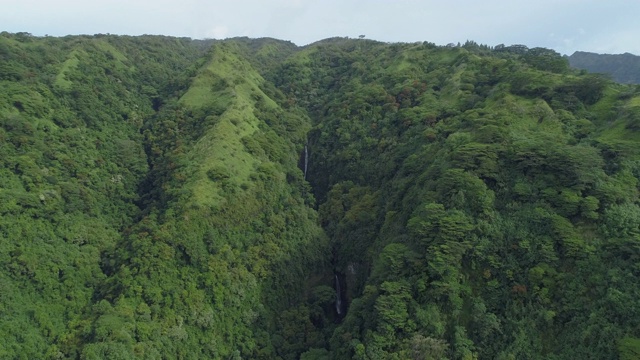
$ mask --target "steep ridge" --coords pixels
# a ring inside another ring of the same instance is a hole
[[[165,201],[152,206],[141,220],[127,231],[111,266],[114,272],[111,289],[103,296],[111,302],[101,301],[96,307],[91,343],[81,351],[84,357],[99,357],[114,353],[128,353],[143,357],[155,357],[161,354],[187,358],[275,357],[277,353],[286,353],[293,339],[272,336],[283,333],[285,327],[307,326],[296,323],[300,318],[287,318],[286,311],[303,301],[306,293],[305,280],[313,269],[323,265],[326,243],[297,163],[309,121],[303,114],[282,108],[264,92],[264,80],[240,54],[235,43],[213,45],[202,68],[198,70],[189,88],[169,110],[162,111],[146,124],[147,148],[173,141],[174,149],[151,160],[154,166],[167,169],[160,181],[155,181],[167,195]]]

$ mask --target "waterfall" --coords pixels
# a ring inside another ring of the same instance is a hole
[[[308,165],[308,147],[309,146],[305,145],[304,150],[304,180],[306,180],[307,171]]]
[[[338,315],[341,315],[341,291],[340,282],[338,277],[336,273],[335,277],[336,287],[336,301],[335,305],[336,311]]]

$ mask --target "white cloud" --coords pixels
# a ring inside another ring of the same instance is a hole
[[[218,25],[211,28],[207,33],[205,38],[223,39],[227,37],[229,33],[229,29],[227,26],[223,25]]]

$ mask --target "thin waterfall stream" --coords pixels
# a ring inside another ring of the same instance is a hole
[[[308,147],[309,146],[305,145],[304,150],[304,180],[306,180],[308,165]]]
[[[342,306],[341,291],[341,287],[339,279],[336,273],[335,277],[336,287],[336,300],[335,305],[336,311],[338,315],[342,315]]]

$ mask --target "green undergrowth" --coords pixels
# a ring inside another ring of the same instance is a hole
[[[237,56],[230,48],[232,46],[218,45],[211,52],[211,60],[195,78],[193,84],[180,100],[186,107],[194,110],[203,109],[216,118],[213,127],[194,144],[188,155],[189,161],[198,164],[200,170],[196,172],[193,184],[194,202],[196,206],[218,207],[225,198],[220,194],[226,191],[241,191],[250,185],[249,177],[261,163],[247,151],[241,139],[251,136],[258,129],[259,121],[254,114],[256,101],[263,101],[270,110],[278,106],[259,89],[264,81],[247,61]],[[217,185],[212,187],[212,182]]]
[[[74,71],[77,67],[80,61],[78,57],[81,54],[76,50],[75,50],[69,54],[69,58],[63,63],[59,73],[56,75],[56,79],[55,84],[61,88],[67,90],[71,89],[72,82],[67,79],[66,74],[70,71]]]

